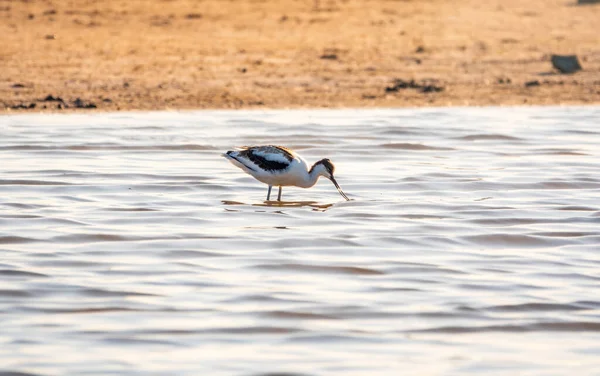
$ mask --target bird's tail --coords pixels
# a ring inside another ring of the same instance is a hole
[[[249,173],[251,172],[249,171],[255,171],[254,169],[250,167],[245,165],[238,157],[239,152],[237,151],[226,151],[228,152],[221,154],[226,158],[234,165]]]
[[[232,159],[235,152],[236,151],[227,151],[226,153],[220,154],[224,157],[230,159]]]

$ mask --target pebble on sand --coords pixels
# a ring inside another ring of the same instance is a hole
[[[562,73],[573,73],[577,71],[582,69],[580,64],[576,55],[552,55],[551,58],[552,65]]]
[[[320,59],[331,60],[337,60],[338,58],[337,54],[324,54],[320,56]]]

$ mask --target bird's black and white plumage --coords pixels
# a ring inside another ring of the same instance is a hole
[[[342,196],[347,200],[350,200],[341,189],[337,183],[333,175],[335,168],[329,159],[323,159],[317,162],[309,169],[306,161],[295,152],[285,147],[271,145],[261,146],[243,147],[238,150],[228,151],[223,155],[232,163],[253,177],[269,186],[267,200],[269,200],[272,186],[279,186],[279,191],[278,200],[281,200],[281,187],[286,186],[295,186],[304,188],[308,188],[314,186],[320,176],[324,176],[332,181]]]

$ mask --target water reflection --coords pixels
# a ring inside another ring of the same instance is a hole
[[[220,202],[224,205],[241,205],[261,207],[271,207],[290,208],[294,208],[309,207],[323,211],[326,210],[334,205],[338,204],[337,202],[329,203],[320,203],[316,201],[275,201],[273,200],[269,201],[265,201],[261,203],[247,203],[236,201],[227,200],[223,200]]]

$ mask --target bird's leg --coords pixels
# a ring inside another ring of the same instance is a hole
[[[281,201],[282,187],[283,186],[279,186],[278,199],[278,201]]]
[[[268,187],[268,191],[267,198],[266,200],[268,201],[270,200],[270,196],[272,187],[270,184]]]

